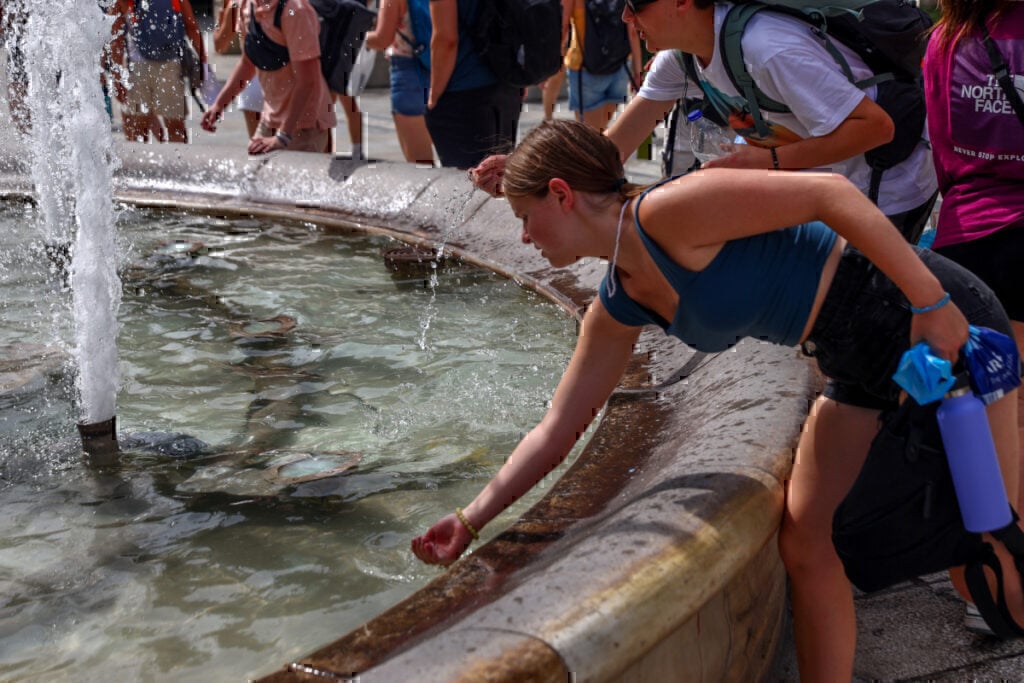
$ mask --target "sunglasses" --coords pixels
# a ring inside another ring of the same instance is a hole
[[[633,15],[638,15],[644,7],[658,0],[624,0],[625,5]]]

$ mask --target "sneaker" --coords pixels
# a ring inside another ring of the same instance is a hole
[[[995,637],[995,633],[991,629],[985,621],[977,608],[973,603],[967,602],[965,611],[964,624],[965,628],[970,632],[980,635]]]

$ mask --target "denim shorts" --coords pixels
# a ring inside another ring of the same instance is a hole
[[[426,110],[429,88],[429,74],[416,57],[391,56],[390,61],[390,93],[391,109],[393,113],[408,116],[423,116]]]
[[[626,102],[628,97],[629,75],[625,65],[613,74],[595,75],[583,70],[568,70],[569,105],[572,112],[587,111],[597,109],[607,104],[622,104]],[[580,100],[580,83],[581,77],[583,96],[581,109]]]
[[[903,353],[910,348],[911,306],[897,286],[855,248],[848,246],[843,254],[835,276],[803,349],[806,354],[815,357],[821,370],[829,379],[824,395],[841,403],[881,410],[893,409],[898,403],[900,389],[892,379]],[[971,272],[931,251],[915,249],[925,264],[938,279],[971,324],[990,328],[1013,337],[1008,318],[993,291]]]

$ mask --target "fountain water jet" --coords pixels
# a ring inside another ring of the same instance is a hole
[[[78,371],[76,385],[79,398],[80,428],[85,449],[95,464],[109,464],[116,453],[115,402],[119,378],[116,339],[118,331],[117,313],[121,298],[121,287],[117,276],[112,199],[112,139],[101,87],[101,57],[110,36],[110,20],[97,3],[55,0],[32,5],[28,15],[25,45],[29,76],[28,101],[31,117],[32,176],[43,219],[42,238],[47,246],[72,242],[70,276],[75,340],[73,354]]]

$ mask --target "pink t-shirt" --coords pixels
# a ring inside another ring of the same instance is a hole
[[[317,77],[311,91],[296,92],[294,86],[294,63],[320,57],[319,22],[316,12],[307,0],[287,0],[281,16],[281,28],[274,27],[274,17],[278,2],[274,0],[245,0],[242,11],[239,15],[239,30],[244,33],[249,25],[250,13],[254,11],[256,20],[271,41],[288,47],[290,62],[282,68],[272,71],[257,71],[264,96],[262,119],[275,129],[282,126],[291,107],[300,107],[302,111],[294,130],[315,128],[322,130],[333,128],[337,123],[331,94],[317,66]]]
[[[978,33],[963,39],[950,50],[939,49],[938,34],[933,34],[926,53],[924,74],[929,130],[940,191],[943,197],[934,247],[939,247],[970,241],[1009,227],[1024,228],[1024,123],[1018,119],[994,76],[989,58]],[[1012,2],[997,27],[989,24],[990,32],[1016,81],[1016,89],[1024,95],[1024,2]]]

